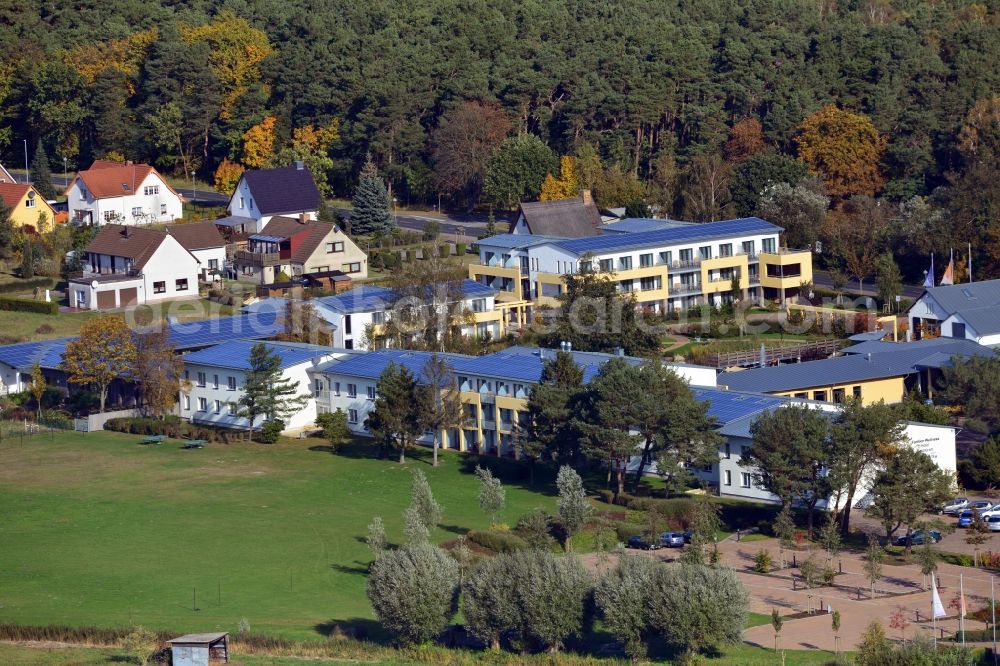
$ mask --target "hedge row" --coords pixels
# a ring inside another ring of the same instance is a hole
[[[508,531],[487,531],[483,532],[475,531],[470,531],[467,535],[468,539],[476,544],[499,553],[515,552],[526,548],[527,544],[522,538],[515,534]]]
[[[54,302],[49,302],[10,298],[0,298],[0,311],[13,311],[57,315],[59,310],[58,304]]]
[[[106,430],[145,436],[156,435],[164,435],[171,438],[178,439],[188,438],[193,439],[199,439],[226,444],[245,440],[247,433],[234,430],[193,425],[174,416],[169,416],[164,419],[149,417],[126,417],[109,419],[104,426]]]
[[[53,289],[56,281],[48,277],[37,277],[30,279],[0,284],[0,294],[25,292],[36,288],[43,289]]]

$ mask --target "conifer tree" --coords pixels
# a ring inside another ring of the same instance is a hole
[[[379,175],[370,155],[361,172],[359,182],[355,189],[352,201],[353,210],[351,218],[351,227],[354,234],[371,234],[380,235],[389,233],[396,225],[392,212],[390,199],[384,182]]]
[[[296,396],[297,389],[295,381],[283,377],[281,356],[274,350],[270,349],[263,343],[257,343],[251,349],[249,360],[250,369],[246,374],[244,394],[239,400],[240,416],[248,419],[251,433],[259,416],[283,420],[298,410],[308,399],[308,395]]]
[[[58,195],[53,185],[51,170],[48,158],[41,140],[39,140],[30,166],[31,172],[31,180],[35,190],[46,199],[53,199]]]

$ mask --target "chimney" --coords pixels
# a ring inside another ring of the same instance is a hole
[[[300,171],[304,169],[304,162],[300,160],[295,160],[294,163],[295,168]]]
[[[302,224],[306,224],[308,221],[308,217],[307,213],[303,212],[299,214],[299,223]]]
[[[133,161],[129,160],[128,159],[125,163],[126,166],[133,166]]]
[[[593,200],[592,195],[590,189],[583,189],[579,192],[584,205],[593,205]]]

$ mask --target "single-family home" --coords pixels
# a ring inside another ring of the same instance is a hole
[[[940,286],[927,288],[906,312],[910,325],[910,336],[915,340],[940,336],[961,339],[969,339],[986,346],[1000,345],[1000,279]]]
[[[0,181],[0,202],[11,209],[10,218],[15,228],[30,227],[39,232],[51,230],[56,222],[57,213],[54,209],[35,189],[31,184],[21,184],[11,181]]]
[[[599,235],[603,220],[600,212],[593,200],[589,190],[583,190],[579,197],[548,201],[521,202],[516,220],[512,223],[510,233],[573,238]]]
[[[185,390],[180,395],[180,416],[192,422],[245,430],[251,427],[248,418],[240,415],[239,401],[244,395],[247,373],[251,370],[250,357],[252,347],[257,343],[251,340],[233,340],[184,355]],[[312,397],[312,379],[308,372],[320,365],[350,355],[350,351],[315,345],[286,342],[266,342],[267,348],[281,358],[282,379],[292,381],[298,388],[298,394],[311,397],[301,408],[287,419],[285,432],[300,430],[313,424],[317,415],[316,402]],[[261,416],[256,418],[253,426],[258,428],[265,419]]]
[[[101,310],[120,308],[173,299],[198,299],[198,279],[201,263],[176,238],[165,232],[148,228],[113,224],[103,226],[86,248],[82,261],[83,272],[68,278],[69,306],[82,309]]]
[[[9,171],[0,163],[0,183],[16,183],[17,181]]]
[[[306,219],[315,220],[322,205],[322,198],[309,169],[300,161],[296,161],[292,166],[244,171],[229,202],[228,210],[230,217],[253,220],[252,232],[261,232],[274,216],[285,216],[298,218],[304,215]]]
[[[78,172],[65,191],[71,222],[85,224],[104,224],[109,223],[130,225],[171,222],[182,217],[182,198],[152,166],[145,164],[136,164],[130,161],[123,164],[104,160],[96,160],[87,170]]]
[[[200,262],[200,278],[204,281],[213,281],[221,278],[226,267],[226,242],[218,226],[212,221],[195,223],[179,224],[172,225],[166,228],[167,233],[173,237]]]
[[[337,225],[313,219],[303,212],[298,218],[280,216],[272,217],[260,231],[249,236],[246,250],[237,250],[233,256],[233,265],[238,277],[248,279],[262,285],[283,281],[277,277],[282,273],[289,278],[300,276],[306,273],[320,273],[332,270],[338,270],[354,279],[367,277],[367,255]]]

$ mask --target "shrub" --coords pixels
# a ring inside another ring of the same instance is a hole
[[[54,328],[48,324],[44,324],[35,329],[35,333],[41,335],[54,333]]]
[[[0,298],[0,311],[14,311],[54,315],[58,314],[58,304],[54,302],[49,302],[28,300],[12,298]]]
[[[772,563],[772,558],[769,551],[765,549],[761,549],[756,553],[754,560],[754,570],[758,573],[766,574],[771,571]]]
[[[466,243],[456,243],[456,253],[459,257],[466,253]]]
[[[478,545],[498,553],[506,553],[515,552],[527,548],[527,542],[515,533],[508,531],[470,531],[467,536],[469,540]]]
[[[628,523],[620,523],[615,528],[619,541],[626,542],[630,536],[643,534],[646,529],[645,525]]]
[[[55,281],[48,277],[36,277],[36,278],[0,284],[0,294],[26,292],[35,289],[51,289],[55,286]]]
[[[256,438],[259,443],[272,444],[277,442],[281,433],[285,428],[285,422],[279,419],[264,421]]]
[[[449,243],[444,243],[439,245],[439,256],[443,258],[449,257],[451,253],[451,247]]]

